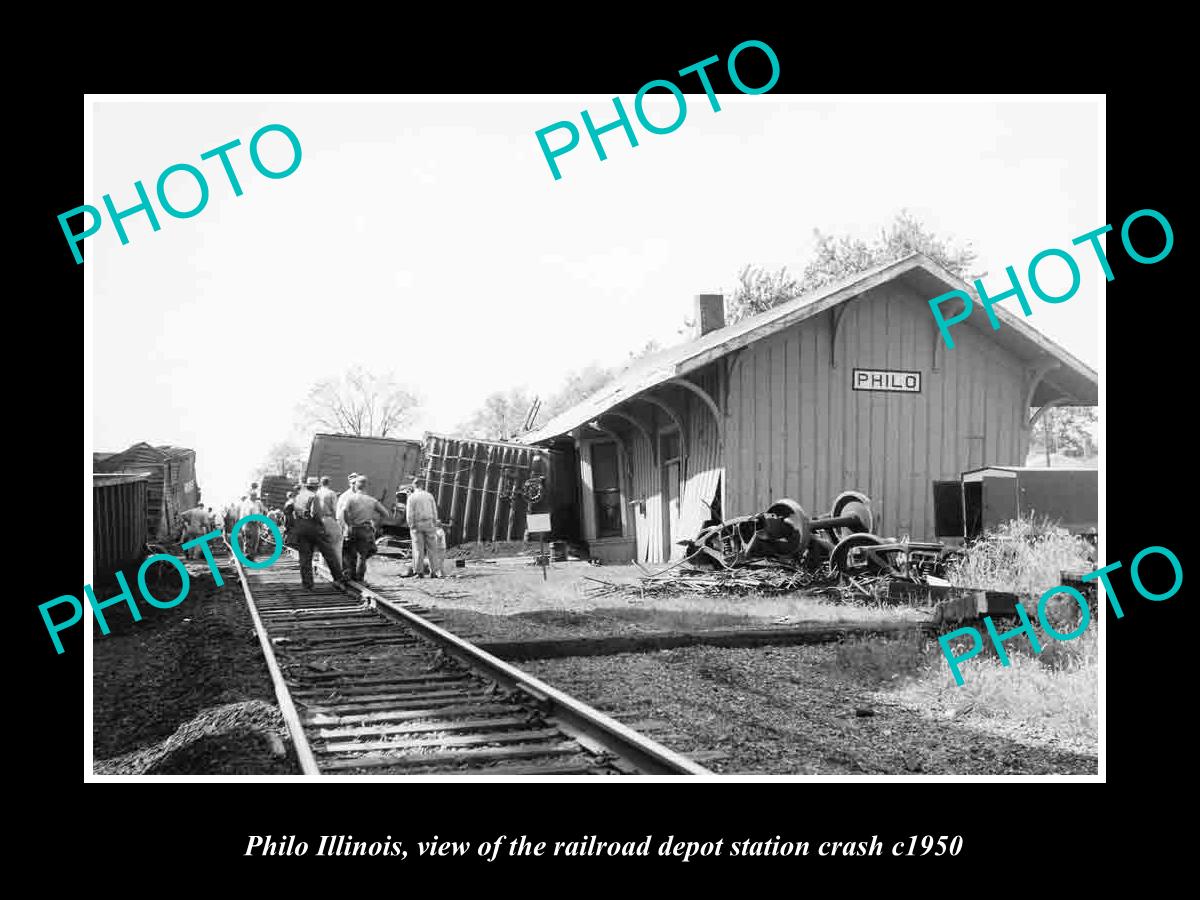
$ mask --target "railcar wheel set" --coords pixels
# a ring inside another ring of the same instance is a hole
[[[825,566],[832,573],[848,576],[881,575],[918,581],[943,571],[948,549],[941,543],[886,539],[873,533],[874,519],[869,497],[860,492],[850,490],[837,495],[827,516],[811,517],[798,502],[789,498],[780,499],[762,512],[706,525],[694,540],[682,542],[692,562],[716,568],[734,568],[756,559],[773,560],[815,572]]]

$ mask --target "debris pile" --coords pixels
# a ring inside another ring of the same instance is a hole
[[[589,597],[626,592],[643,597],[686,593],[779,594],[803,590],[842,599],[885,599],[890,584],[898,581],[918,585],[944,585],[945,564],[954,552],[942,544],[881,538],[870,532],[874,522],[869,497],[855,490],[838,495],[828,516],[811,518],[797,502],[786,498],[753,515],[706,523],[694,540],[679,542],[687,549],[684,558],[670,568],[648,575],[635,584],[620,584],[594,579],[601,586],[589,591]]]
[[[627,594],[643,598],[669,596],[682,594],[745,595],[753,594],[766,595],[786,594],[800,590],[841,596],[837,575],[831,577],[827,572],[813,572],[768,561],[753,561],[734,568],[716,570],[692,566],[668,570],[655,574],[649,574],[636,583],[619,583],[588,577],[596,586],[585,592],[590,599],[615,594]]]

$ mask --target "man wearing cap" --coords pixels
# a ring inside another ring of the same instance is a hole
[[[301,580],[304,587],[312,589],[314,585],[313,566],[314,548],[320,550],[333,578],[339,581],[344,580],[343,570],[328,539],[321,518],[321,510],[317,492],[319,485],[317,476],[309,476],[294,499],[293,506],[295,517],[293,531],[300,559]]]
[[[431,577],[438,578],[442,577],[442,561],[437,539],[438,523],[438,513],[434,496],[424,489],[425,479],[420,476],[413,478],[413,489],[409,495],[406,506],[406,515],[413,548],[413,569],[417,577],[424,577],[425,559],[429,559]]]
[[[343,541],[341,531],[337,521],[337,509],[339,496],[330,488],[330,476],[321,476],[320,481],[320,486],[317,491],[317,496],[323,527],[341,567],[342,562],[342,549]]]
[[[361,581],[365,579],[367,559],[375,553],[375,516],[387,518],[390,514],[387,508],[366,491],[368,479],[360,474],[355,481],[355,491],[348,496],[344,495],[338,513],[338,518],[347,539],[343,549],[343,565],[348,577]]]

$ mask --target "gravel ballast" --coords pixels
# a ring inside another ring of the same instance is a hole
[[[637,726],[679,753],[702,753],[703,764],[718,773],[805,774],[1096,774],[1096,756],[1058,749],[1035,740],[1019,741],[975,726],[969,714],[951,718],[907,708],[877,686],[859,682],[836,671],[833,645],[742,649],[695,647],[654,653],[532,661],[521,666],[539,678]]]

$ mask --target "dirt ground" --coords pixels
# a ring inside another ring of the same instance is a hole
[[[596,594],[606,583],[635,584],[645,573],[634,566],[591,566],[582,562],[554,563],[544,579],[540,568],[518,560],[489,563],[474,560],[440,580],[401,578],[402,565],[392,559],[372,558],[367,582],[377,587],[411,592],[416,599],[439,609],[451,630],[480,642],[611,636],[652,632],[767,627],[817,622],[830,624],[873,621],[921,621],[927,614],[907,607],[834,603],[796,594],[776,597],[691,594],[640,599],[636,594]]]
[[[1093,774],[1097,768],[1096,690],[1093,670],[1055,673],[1046,658],[1003,669],[995,662],[979,664],[965,690],[954,685],[939,648],[929,637],[915,632],[906,637],[851,638],[835,644],[746,649],[697,647],[655,652],[520,662],[522,668],[598,707],[661,729],[663,743],[685,752],[727,753],[711,765],[720,772],[815,773]],[[596,581],[635,584],[645,573],[634,566],[594,567],[576,563],[553,565],[544,581],[540,569],[526,565],[470,563],[444,580],[400,579],[398,564],[373,562],[369,582],[407,592],[442,612],[450,629],[479,642],[624,636],[649,632],[763,628],[782,625],[924,621],[929,611],[903,606],[832,602],[826,597],[691,595],[640,598],[629,594],[595,595]]]
[[[143,620],[132,623],[125,606],[108,609],[111,633],[104,637],[95,626],[93,648],[93,733],[96,774],[290,774],[298,772],[270,681],[236,577],[226,576],[225,588],[216,589],[207,575],[194,575],[188,597],[176,608],[164,610],[141,604]]]
[[[742,649],[709,647],[524,662],[520,667],[685,753],[700,753],[701,762],[718,773],[807,774],[1095,774],[1095,683],[1076,678],[1073,698],[1055,679],[1069,677],[1032,658],[1011,669],[973,669],[967,689],[953,687],[937,646],[916,634],[906,638],[851,639],[833,644]],[[186,602],[172,611],[144,607],[143,621],[132,623],[122,608],[112,607],[113,634],[94,636],[94,736],[97,774],[287,774],[298,772],[237,581],[218,591],[199,575]],[[380,588],[398,588],[441,611],[450,629],[475,641],[601,636],[648,632],[923,618],[921,610],[835,603],[808,597],[672,597],[589,596],[591,578],[634,583],[643,573],[635,567],[554,566],[545,581],[536,566],[472,563],[443,581],[400,579],[397,562],[373,558],[367,581]],[[1065,716],[1063,696],[1077,715]]]
[[[945,710],[909,708],[888,682],[905,682],[908,673],[880,673],[847,667],[839,656],[839,644],[743,649],[697,647],[643,654],[533,661],[522,664],[526,671],[626,721],[680,753],[701,753],[701,763],[720,774],[1096,774],[1096,756],[1055,746],[1053,736],[1029,734],[1025,722],[998,722],[968,713],[947,715]]]

